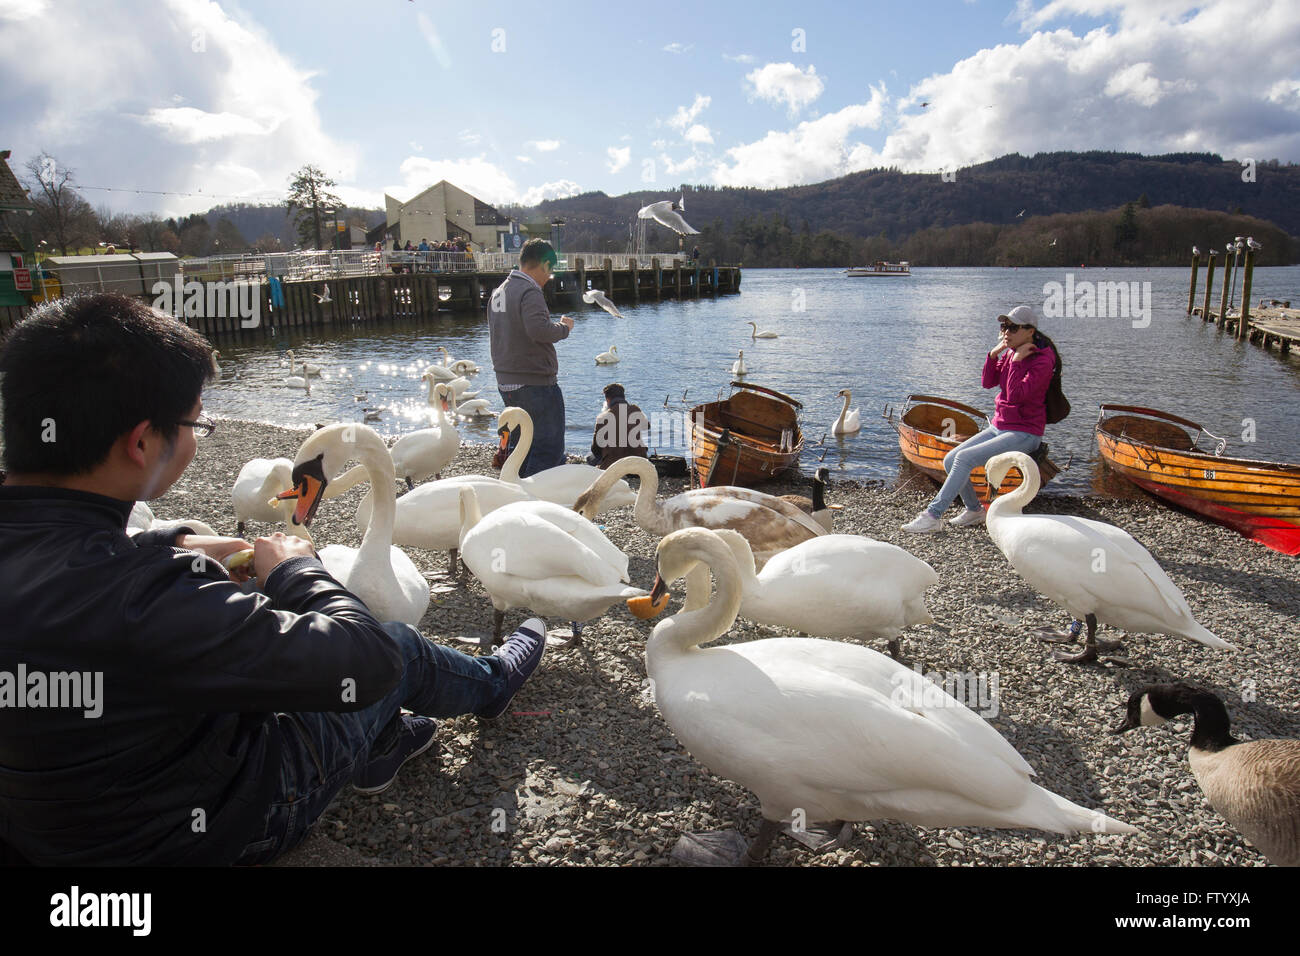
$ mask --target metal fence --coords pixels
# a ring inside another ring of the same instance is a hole
[[[518,267],[519,253],[493,253],[394,251],[314,251],[253,255],[217,256],[181,260],[180,267],[185,280],[259,282],[271,277],[289,280],[312,280],[402,272],[426,273],[503,272]],[[608,257],[614,270],[627,270],[633,262],[638,269],[649,269],[656,258],[663,269],[672,269],[678,261],[686,268],[691,264],[686,255],[670,253],[656,255],[642,254],[572,252],[560,256],[557,272],[576,269],[576,260],[582,257],[586,271],[602,269]]]

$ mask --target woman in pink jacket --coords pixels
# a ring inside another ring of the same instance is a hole
[[[1046,395],[1056,364],[1056,354],[1051,341],[1038,330],[1039,320],[1031,306],[1019,306],[999,317],[1001,333],[998,343],[987,355],[983,370],[983,388],[1001,386],[990,427],[973,436],[948,453],[944,460],[947,477],[937,496],[914,520],[903,526],[903,530],[918,533],[934,532],[942,529],[941,517],[959,494],[966,509],[948,523],[957,527],[983,523],[986,515],[970,480],[970,473],[998,454],[1016,450],[1030,455],[1040,446],[1046,422]]]

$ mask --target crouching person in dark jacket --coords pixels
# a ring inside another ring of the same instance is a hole
[[[533,618],[492,656],[473,658],[430,642],[406,624],[381,623],[325,570],[307,541],[279,534],[248,541],[192,534],[186,527],[126,535],[132,502],[160,497],[183,474],[213,424],[202,415],[201,388],[214,374],[209,343],[183,324],[125,296],[95,295],[49,302],[12,331],[0,349],[5,476],[0,491],[0,855],[41,864],[251,864],[268,862],[300,841],[343,785],[377,793],[391,783],[402,763],[431,746],[438,716],[499,716],[541,658],[546,625]],[[251,573],[228,574],[221,560],[252,547]],[[237,580],[254,574],[261,590],[244,591]]]
[[[615,461],[628,456],[648,457],[647,433],[649,428],[649,420],[639,407],[627,402],[624,386],[614,383],[604,387],[605,406],[596,421],[590,454],[587,458],[587,463],[604,469]]]

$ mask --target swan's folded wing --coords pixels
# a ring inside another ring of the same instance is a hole
[[[550,502],[539,502],[529,504],[536,515],[550,522],[589,548],[605,562],[618,570],[620,581],[628,581],[628,557],[604,535],[598,527],[573,510]]]
[[[501,573],[520,578],[539,580],[575,575],[593,585],[615,585],[620,583],[619,569],[605,561],[593,550],[549,521],[527,511],[507,506],[488,514],[464,538],[461,544],[467,562],[479,577],[485,572]]]

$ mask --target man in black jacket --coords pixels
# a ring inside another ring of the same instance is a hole
[[[33,863],[99,864],[264,863],[296,844],[344,784],[375,793],[390,784],[402,763],[431,746],[436,717],[473,713],[490,718],[500,715],[541,658],[546,625],[533,618],[492,657],[473,658],[434,644],[406,624],[382,623],[326,572],[307,542],[279,534],[255,541],[252,567],[262,590],[245,593],[219,562],[250,545],[242,540],[193,535],[187,527],[128,536],[124,529],[133,502],[163,495],[194,458],[197,437],[215,427],[203,417],[199,390],[213,375],[209,343],[184,325],[121,295],[95,295],[48,303],[11,332],[0,353],[5,467],[0,493],[0,842]]]

